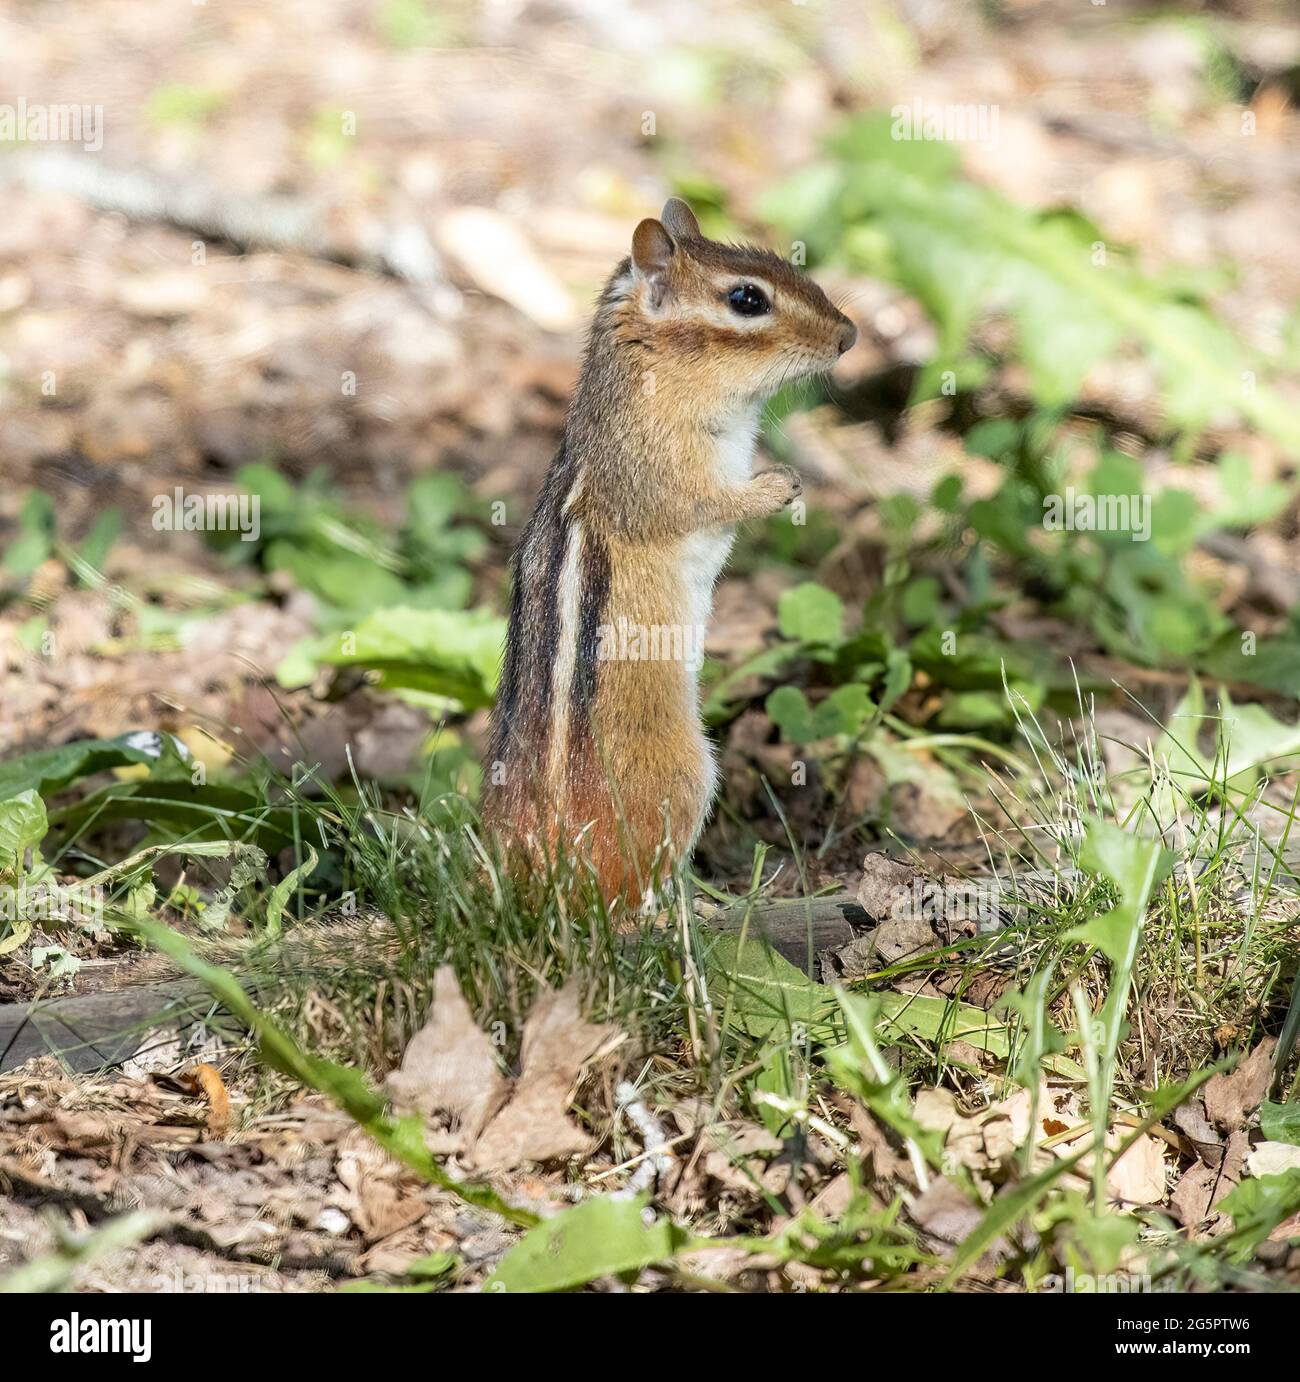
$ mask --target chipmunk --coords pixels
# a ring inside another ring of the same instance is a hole
[[[789,468],[751,473],[760,409],[788,381],[829,369],[856,340],[856,328],[803,273],[771,251],[707,240],[688,204],[677,198],[635,228],[630,256],[620,263],[601,293],[562,440],[516,552],[506,648],[485,773],[484,821],[501,836],[548,850],[585,851],[607,898],[649,904],[655,882],[676,857],[689,857],[708,814],[718,780],[715,755],[700,722],[698,675],[715,582],[730,553],[736,522],[776,514],[799,496],[801,482]]]

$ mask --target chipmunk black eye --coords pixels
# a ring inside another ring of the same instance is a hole
[[[740,315],[752,317],[771,311],[771,302],[763,291],[754,284],[742,284],[732,289],[726,298],[733,311]]]

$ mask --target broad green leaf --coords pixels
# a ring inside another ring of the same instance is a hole
[[[25,852],[30,848],[37,849],[49,828],[44,802],[36,791],[30,789],[0,801],[0,873],[16,868],[21,868]]]
[[[529,1231],[504,1257],[482,1288],[488,1293],[539,1293],[569,1290],[601,1277],[616,1276],[669,1260],[687,1243],[687,1235],[666,1218],[645,1219],[649,1197],[617,1198],[608,1195],[592,1199],[560,1213]]]
[[[757,1037],[788,1032],[796,1025],[820,1034],[822,1041],[830,1037],[838,1005],[832,993],[789,962],[753,931],[743,937],[739,932],[725,932],[712,941],[704,959],[715,1007],[720,1011],[727,1005],[737,1026]]]
[[[68,806],[51,811],[50,827],[74,832],[89,822],[99,824],[119,820],[145,821],[154,826],[164,825],[182,832],[228,835],[236,834],[272,853],[294,845],[292,805],[269,806],[263,794],[218,783],[196,784],[188,780],[156,781],[152,780],[116,783],[88,794]]]
[[[841,600],[833,592],[814,582],[805,582],[782,593],[778,603],[778,620],[780,631],[784,637],[812,644],[834,644],[842,638],[844,610]]]
[[[786,685],[777,688],[769,694],[765,702],[765,712],[781,732],[782,739],[789,743],[799,744],[811,742],[813,735],[812,713],[805,693],[796,686]]]
[[[0,762],[0,801],[32,789],[48,797],[73,781],[114,767],[140,763],[153,764],[158,761],[162,750],[161,736],[133,732],[111,739],[80,740],[54,748],[39,750]]]
[[[1134,907],[1142,907],[1151,887],[1165,875],[1174,862],[1173,856],[1156,842],[1142,839],[1108,821],[1093,818],[1088,821],[1079,863],[1086,871],[1103,874],[1114,883],[1127,903]]]
[[[953,152],[937,143],[889,138],[890,116],[878,113],[850,121],[829,143],[838,185],[824,171],[816,177],[817,211],[811,220],[791,193],[779,188],[761,203],[764,212],[791,236],[809,242],[815,254],[839,254],[855,269],[893,280],[920,301],[936,325],[937,352],[918,380],[916,397],[936,396],[944,370],[956,373],[975,354],[971,340],[980,321],[997,312],[1016,327],[1016,349],[1036,401],[1049,407],[1070,403],[1093,368],[1132,342],[1140,346],[1158,374],[1166,413],[1176,424],[1196,432],[1218,413],[1233,411],[1282,442],[1293,454],[1300,453],[1300,420],[1266,381],[1263,363],[1177,277],[1148,275],[1096,226],[1075,212],[1036,211],[963,179],[940,155]],[[1241,388],[1242,371],[1253,369],[1261,376],[1253,391]],[[808,187],[808,173],[793,191]]]
[[[1234,1222],[1231,1238],[1233,1260],[1240,1261],[1247,1260],[1276,1227],[1300,1211],[1300,1170],[1294,1169],[1280,1174],[1243,1179],[1217,1206],[1219,1211],[1230,1216]]]
[[[1280,1104],[1266,1101],[1260,1107],[1260,1127],[1266,1140],[1300,1145],[1300,1104],[1294,1103]]]
[[[356,628],[321,640],[313,651],[317,661],[331,665],[368,667],[381,672],[380,684],[387,689],[407,687],[453,698],[469,709],[491,705],[505,633],[505,621],[487,611],[418,609],[400,606],[375,611],[358,622]]]
[[[1260,483],[1253,474],[1248,458],[1239,452],[1225,452],[1219,459],[1217,468],[1222,501],[1214,508],[1213,517],[1216,526],[1231,527],[1249,527],[1266,522],[1275,517],[1291,502],[1293,492],[1290,486],[1280,483]]]
[[[802,689],[792,686],[782,686],[773,691],[765,702],[765,711],[781,731],[785,742],[803,744],[836,737],[857,738],[875,709],[866,688],[857,682],[837,687],[812,709]]]
[[[1220,690],[1216,707],[1207,708],[1205,693],[1198,679],[1193,678],[1155,747],[1156,762],[1167,763],[1172,778],[1183,794],[1196,794],[1224,782],[1240,788],[1250,787],[1263,765],[1300,757],[1300,723],[1287,726],[1260,704],[1236,705],[1225,688]],[[1216,748],[1212,756],[1201,750],[1197,738],[1207,724],[1213,725]]]
[[[837,688],[817,706],[812,718],[813,739],[835,737],[856,738],[862,731],[874,710],[874,706],[865,686],[857,683],[850,683]]]
[[[1067,1260],[1076,1270],[1098,1275],[1108,1274],[1118,1269],[1125,1255],[1138,1240],[1142,1225],[1134,1215],[1110,1212],[1096,1215],[1086,1206],[1080,1197],[1071,1202],[1079,1211],[1072,1220]]]

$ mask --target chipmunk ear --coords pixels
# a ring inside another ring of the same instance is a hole
[[[673,197],[666,202],[660,217],[661,221],[670,234],[676,238],[702,238],[702,234],[698,221],[689,205],[681,198]]]
[[[669,266],[677,248],[665,227],[657,220],[646,218],[639,223],[633,235],[631,260],[635,276],[644,279],[649,285],[651,306],[657,308],[661,306],[669,290]]]

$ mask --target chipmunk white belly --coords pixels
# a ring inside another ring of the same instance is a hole
[[[685,618],[689,644],[695,654],[688,665],[692,674],[698,674],[703,658],[703,641],[711,616],[714,588],[734,543],[734,525],[728,524],[694,533],[682,541],[679,556],[680,569],[686,600]],[[729,487],[745,484],[751,477],[759,408],[755,407],[745,411],[718,435],[715,461],[719,482]]]

